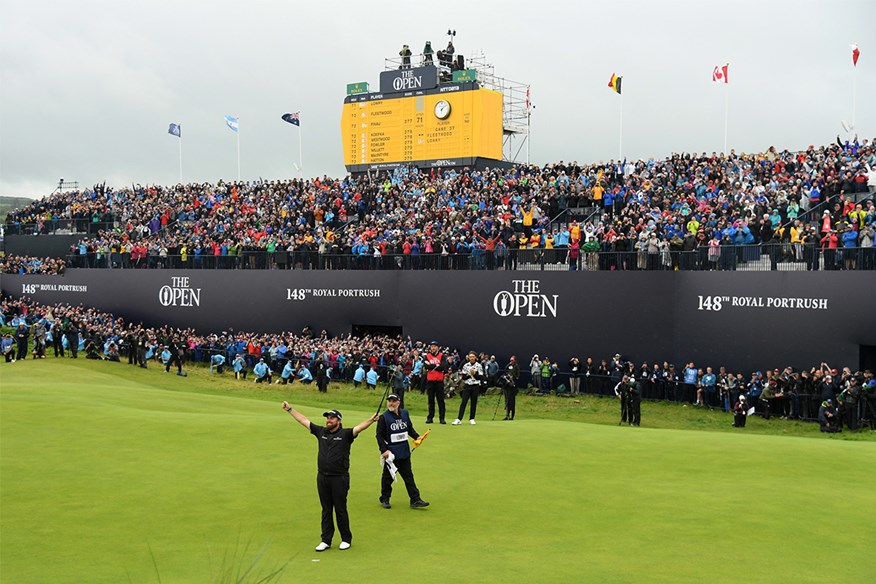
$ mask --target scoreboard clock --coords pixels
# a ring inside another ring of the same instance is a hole
[[[425,167],[469,165],[475,159],[501,161],[503,142],[503,98],[501,93],[479,87],[477,83],[440,85],[434,88],[416,91],[392,93],[374,92],[349,96],[345,99],[340,127],[342,135],[345,165],[349,172],[363,172],[370,169],[392,168],[403,165]]]
[[[448,118],[450,114],[451,110],[450,103],[446,100],[441,100],[436,103],[434,111],[436,117],[443,120]]]

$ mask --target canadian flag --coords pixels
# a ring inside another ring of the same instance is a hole
[[[714,66],[712,78],[713,82],[719,82],[728,83],[728,74],[729,64],[725,64],[724,66]]]
[[[856,66],[860,55],[860,51],[857,45],[853,44],[854,45],[851,45],[852,50],[853,66]]]

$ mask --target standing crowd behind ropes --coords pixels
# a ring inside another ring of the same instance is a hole
[[[317,333],[307,327],[298,333],[269,334],[228,330],[217,334],[199,334],[195,330],[143,326],[92,308],[62,304],[46,307],[27,298],[14,299],[5,295],[0,302],[0,325],[12,329],[2,337],[2,350],[6,363],[52,356],[116,361],[142,367],[156,361],[168,371],[180,354],[179,371],[185,362],[206,363],[212,373],[221,374],[227,369],[237,380],[273,383],[313,383],[326,392],[331,381],[353,382],[357,386],[374,390],[388,382],[396,393],[426,389],[425,355],[429,347],[422,341],[398,335],[333,336],[324,330]],[[507,405],[521,389],[537,396],[555,395],[575,397],[584,394],[613,397],[624,382],[633,381],[642,400],[663,400],[730,412],[741,398],[764,418],[819,420],[824,431],[839,431],[844,423],[854,431],[864,422],[876,430],[876,382],[871,371],[858,371],[825,363],[798,370],[788,366],[751,372],[732,371],[710,365],[634,362],[618,353],[609,359],[575,357],[563,362],[534,354],[526,364],[515,356],[500,360],[494,355],[479,350],[475,354],[483,372],[479,394],[494,386],[504,391]],[[444,388],[446,397],[457,395],[466,381],[460,376],[468,348],[442,348],[447,362]]]

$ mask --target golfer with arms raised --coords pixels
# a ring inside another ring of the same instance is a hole
[[[314,549],[320,553],[331,547],[334,531],[333,511],[337,521],[337,527],[341,537],[340,550],[350,549],[352,539],[347,508],[347,496],[350,484],[349,467],[351,445],[356,436],[378,419],[377,414],[351,429],[342,428],[342,414],[337,410],[326,411],[323,415],[326,419],[325,427],[314,424],[284,400],[282,408],[319,440],[317,486],[322,509],[322,528],[321,543]]]

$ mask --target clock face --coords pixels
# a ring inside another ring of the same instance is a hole
[[[445,119],[449,116],[451,111],[451,107],[448,101],[444,100],[441,100],[436,103],[434,111],[436,116],[440,119]]]

